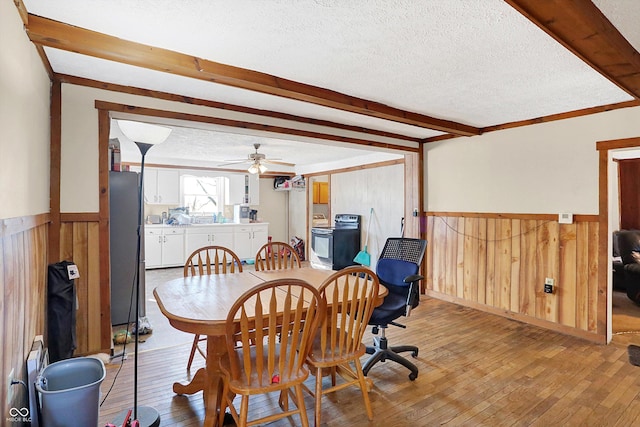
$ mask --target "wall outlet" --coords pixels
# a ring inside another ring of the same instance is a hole
[[[545,278],[544,288],[544,292],[547,293],[553,293],[554,289],[554,279],[552,278]]]
[[[14,379],[14,369],[12,368],[7,378],[6,385],[6,405],[9,406],[13,400],[13,385],[12,383]]]

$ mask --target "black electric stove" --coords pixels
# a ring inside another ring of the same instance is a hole
[[[345,267],[356,264],[353,260],[359,251],[361,243],[361,219],[360,215],[350,214],[335,214],[334,227],[315,227],[311,228],[312,242],[310,261],[312,267],[333,270],[339,270]]]

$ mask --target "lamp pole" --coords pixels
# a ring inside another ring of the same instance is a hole
[[[140,323],[140,317],[139,313],[140,307],[140,288],[141,246],[143,229],[144,203],[144,173],[145,157],[152,144],[135,142],[141,153],[141,168],[138,201],[139,202],[138,209],[137,246],[137,262],[138,272],[136,276],[136,295],[135,320],[136,324],[134,350],[134,396],[133,419],[138,420],[140,427],[160,426],[160,418],[159,414],[154,408],[148,407],[138,407],[138,354]]]
[[[148,151],[154,144],[140,141],[148,137],[143,133],[159,133],[159,135],[149,135],[149,142],[162,142],[168,136],[170,129],[144,123],[125,122],[119,120],[118,125],[125,135],[135,143],[141,154],[141,168],[138,189],[137,236],[136,261],[135,302],[134,382],[134,399],[133,408],[126,410],[118,416],[114,422],[115,425],[122,425],[133,411],[132,426],[137,422],[139,427],[158,427],[160,423],[160,416],[156,409],[146,406],[138,406],[138,364],[140,321],[140,304],[141,270],[143,224],[144,202],[144,177],[145,157]],[[123,128],[127,129],[132,135],[128,135]]]

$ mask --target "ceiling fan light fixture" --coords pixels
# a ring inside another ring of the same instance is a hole
[[[258,161],[257,161],[253,163],[252,163],[250,167],[248,168],[248,172],[252,174],[256,174],[260,173],[261,174],[267,171],[267,167],[262,164]]]

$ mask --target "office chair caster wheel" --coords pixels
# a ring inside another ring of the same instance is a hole
[[[418,350],[416,350],[412,352],[412,356],[413,358],[417,358],[418,354]]]
[[[417,374],[412,373],[410,375],[409,373],[409,378],[412,382],[413,381],[417,378]]]

